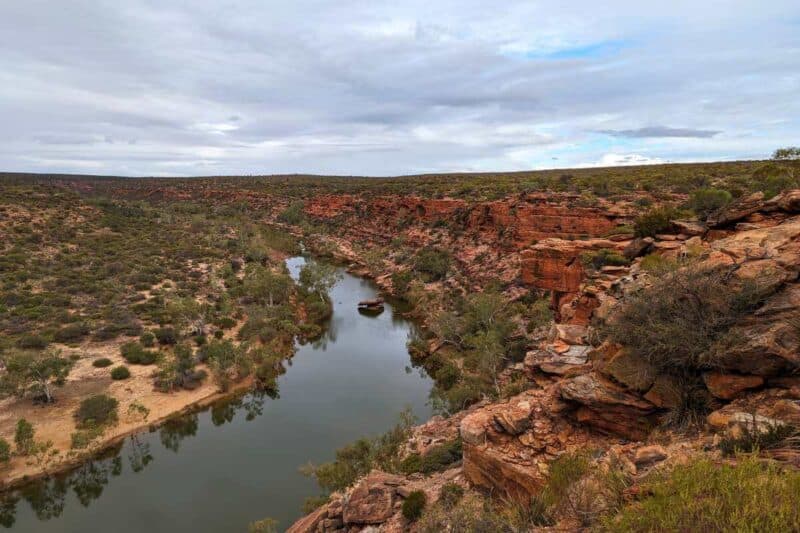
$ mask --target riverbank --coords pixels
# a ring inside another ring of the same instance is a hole
[[[100,357],[110,358],[115,365],[124,363],[116,345],[103,344],[99,346],[88,346],[80,348],[86,356],[76,362],[68,380],[63,386],[55,389],[56,402],[49,405],[33,405],[29,398],[10,398],[0,402],[0,437],[12,443],[17,420],[24,418],[34,426],[36,442],[52,442],[52,449],[58,453],[38,463],[34,457],[13,455],[0,480],[0,490],[10,490],[45,477],[67,472],[120,443],[129,436],[160,425],[168,420],[209,406],[242,393],[253,385],[252,377],[246,378],[223,393],[214,381],[208,378],[195,390],[181,390],[169,393],[157,392],[153,386],[153,366],[130,365],[131,377],[125,380],[112,381],[107,368],[94,368],[91,362]],[[82,400],[96,394],[106,394],[119,400],[119,419],[117,424],[109,428],[84,450],[73,450],[71,435],[76,429],[73,415]],[[139,410],[129,413],[129,407],[134,403],[145,408],[148,413],[145,418]]]

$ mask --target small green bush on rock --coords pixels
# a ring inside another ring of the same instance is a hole
[[[402,513],[405,518],[410,521],[416,521],[422,514],[427,502],[426,494],[421,489],[410,493],[408,497],[404,501],[402,505]]]
[[[112,365],[113,363],[110,359],[106,358],[100,358],[93,361],[92,365],[97,368],[102,368],[107,367]]]

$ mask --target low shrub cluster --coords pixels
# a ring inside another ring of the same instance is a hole
[[[668,474],[655,474],[643,487],[641,500],[625,507],[619,514],[605,518],[601,530],[612,532],[699,531],[717,532],[732,531],[800,531],[800,473],[792,469],[783,469],[772,461],[762,461],[754,456],[743,456],[734,464],[717,464],[707,459],[696,460],[688,465],[675,468]]]
[[[78,428],[87,428],[111,425],[117,422],[118,416],[117,412],[118,402],[116,399],[104,394],[98,394],[85,399],[81,403],[74,415]]]
[[[399,469],[402,473],[409,474],[417,472],[427,474],[445,470],[457,461],[461,460],[462,454],[462,447],[460,437],[451,441],[432,447],[423,455],[417,453],[413,453],[407,456],[400,464]]]
[[[121,345],[120,350],[121,354],[129,364],[149,365],[155,363],[158,358],[158,352],[147,350],[138,342],[132,341]]]

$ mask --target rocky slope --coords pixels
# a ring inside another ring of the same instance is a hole
[[[528,195],[469,205],[460,200],[401,197],[364,198],[352,195],[320,196],[306,202],[305,213],[319,221],[335,222],[341,230],[335,239],[340,257],[359,262],[353,243],[387,243],[401,235],[417,247],[433,242],[452,251],[465,278],[475,289],[492,277],[500,277],[516,286],[549,291],[557,319],[546,338],[540,339],[527,354],[522,365],[531,388],[505,401],[479,403],[447,420],[437,418],[415,430],[408,449],[416,450],[459,434],[463,443],[463,461],[453,469],[430,476],[396,476],[376,471],[295,524],[289,531],[403,531],[415,528],[400,515],[400,502],[414,489],[426,491],[429,503],[437,500],[441,484],[450,481],[508,499],[527,501],[543,489],[552,461],[567,451],[593,449],[599,465],[615,465],[635,482],[649,469],[683,462],[688,455],[713,448],[722,436],[779,423],[800,423],[800,378],[794,375],[800,364],[800,330],[794,322],[800,305],[800,190],[793,190],[766,201],[760,193],[740,199],[702,223],[694,220],[674,220],[672,229],[653,238],[633,239],[630,233],[616,230],[631,222],[636,211],[632,203],[580,206],[578,197],[566,195]],[[611,320],[626,298],[650,284],[652,277],[642,265],[642,256],[659,256],[665,261],[690,257],[698,268],[725,267],[737,281],[755,280],[769,287],[769,295],[758,308],[730,328],[739,341],[727,349],[718,366],[701,374],[714,407],[702,432],[690,435],[660,428],[662,420],[679,401],[673,377],[611,342],[597,344],[597,327]],[[632,260],[630,266],[587,267],[581,256],[596,250],[614,250]],[[566,515],[560,525],[569,530],[581,526]],[[593,500],[587,506],[602,509],[603,501]],[[382,277],[385,288],[392,289],[387,276]]]

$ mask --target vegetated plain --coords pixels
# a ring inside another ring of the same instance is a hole
[[[431,175],[385,178],[281,176],[176,179],[7,174],[0,176],[0,231],[5,236],[0,261],[0,389],[5,397],[0,418],[0,460],[5,481],[18,482],[25,476],[46,475],[97,452],[109,442],[195,404],[212,401],[229,392],[251,388],[272,392],[298,341],[312,340],[320,336],[332,309],[328,293],[336,278],[336,269],[326,262],[311,262],[296,281],[289,276],[283,259],[299,252],[298,239],[316,256],[341,256],[333,247],[351,220],[335,217],[323,220],[307,215],[307,202],[324,195],[393,196],[465,200],[468,204],[543,193],[585,207],[618,204],[634,212],[631,225],[618,230],[642,237],[659,235],[676,217],[703,220],[736,200],[760,191],[766,199],[798,186],[797,161],[760,161],[510,173]],[[426,330],[409,342],[409,351],[440,385],[431,401],[438,412],[451,417],[473,404],[512,397],[533,385],[516,367],[553,317],[545,291],[523,286],[516,280],[473,280],[468,266],[455,261],[447,240],[464,232],[463,218],[420,222],[436,242],[422,246],[408,238],[350,241],[348,250],[366,276],[386,274],[391,291],[405,299]],[[478,494],[444,497],[434,506],[419,495],[405,499],[402,515],[425,531],[454,524],[502,524],[501,529],[547,523],[570,510],[568,487],[585,473],[584,458],[563,459],[564,479],[530,507],[496,506]],[[386,436],[363,439],[338,451],[335,462],[308,467],[325,493],[308,511],[375,468],[408,474],[437,472],[461,459],[460,441],[454,440],[435,453],[409,455],[403,445],[413,430],[405,420]],[[582,255],[587,271],[631,262],[608,248]],[[598,517],[597,528],[640,521],[620,506],[621,514]],[[673,275],[674,267],[658,257],[650,259],[652,273]],[[654,501],[644,505],[652,524],[667,523]],[[778,476],[777,485],[794,483],[792,474],[769,469],[759,476]],[[605,334],[624,345],[641,342],[613,329]],[[678,505],[674,490],[654,488],[667,505]],[[719,304],[746,314],[756,306],[738,307],[739,300]],[[705,475],[706,463],[699,463],[685,474]],[[716,480],[727,484],[735,471],[722,470]],[[691,480],[675,478],[663,483],[694,487]],[[445,346],[429,356],[431,342]]]

